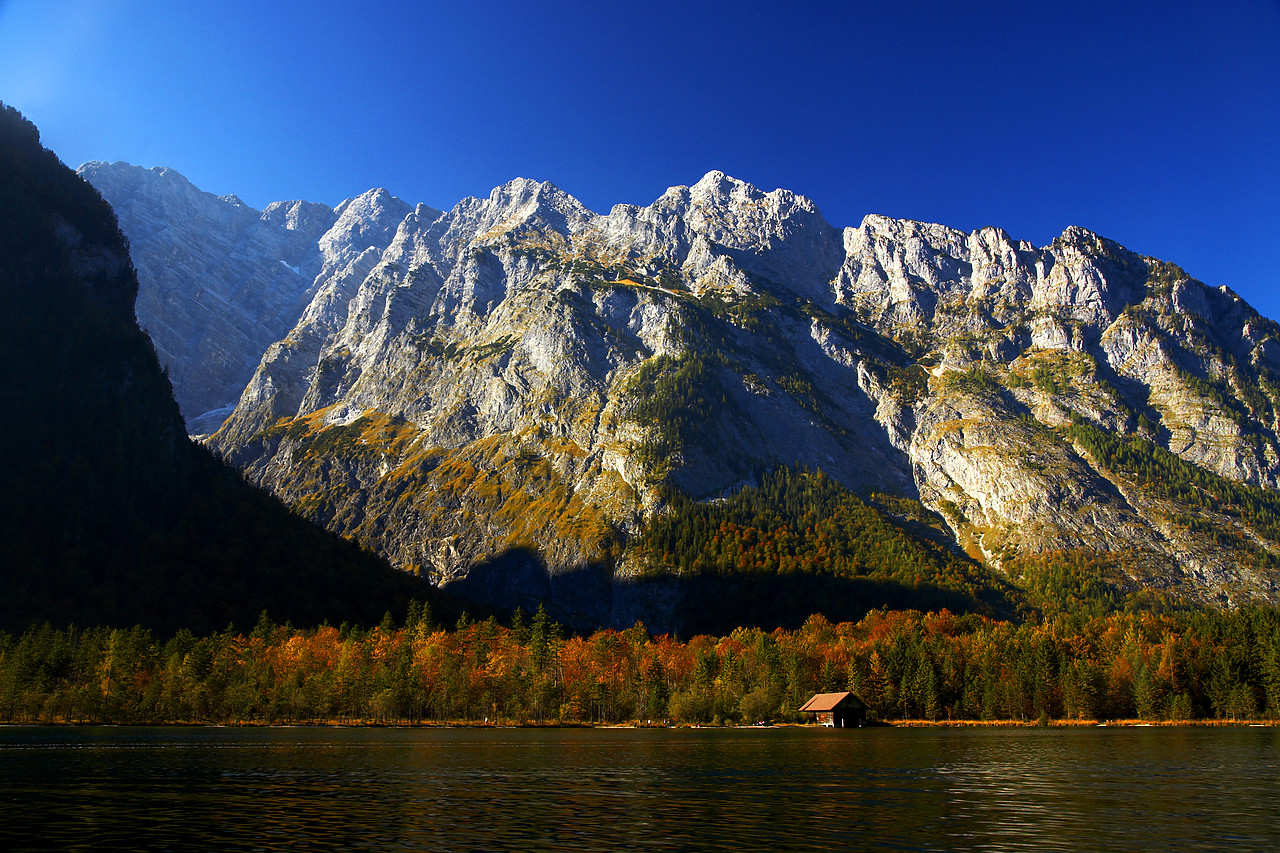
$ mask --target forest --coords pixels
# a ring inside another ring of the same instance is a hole
[[[865,612],[868,608],[885,605],[901,609],[886,593],[891,589],[904,590],[914,607],[931,610],[950,609],[1008,616],[1018,608],[1017,591],[990,569],[954,554],[928,525],[930,513],[918,502],[880,494],[874,506],[821,472],[783,465],[759,476],[759,485],[747,486],[715,502],[698,502],[674,490],[668,495],[668,511],[647,521],[634,546],[650,574],[711,578],[777,578],[794,587],[804,575],[868,581],[861,586],[870,592],[841,603],[838,591],[795,602],[804,612],[775,613],[763,622],[733,622],[734,612],[721,613],[715,623],[703,619],[698,624],[799,624],[820,605],[828,616]],[[712,594],[700,604],[713,611],[722,606]]]
[[[1240,720],[1280,717],[1280,613],[1272,609],[1167,613],[1113,611],[1102,616],[1061,615],[1016,623],[975,614],[874,610],[857,622],[833,623],[816,614],[796,630],[740,628],[724,636],[653,636],[642,626],[569,636],[540,609],[531,619],[518,611],[509,626],[462,617],[449,629],[434,623],[429,609],[414,602],[401,625],[388,614],[379,626],[367,630],[348,625],[301,629],[273,623],[264,613],[251,632],[229,629],[199,637],[183,630],[163,640],[147,629],[38,627],[17,636],[0,633],[0,720],[11,723],[435,724],[465,721],[510,724],[727,724],[800,721],[796,709],[815,692],[850,690],[866,701],[876,719],[945,721]]]

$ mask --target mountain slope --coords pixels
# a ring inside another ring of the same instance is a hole
[[[550,184],[518,179],[442,214],[420,207],[404,216],[382,254],[316,295],[291,330],[268,348],[232,413],[210,444],[243,471],[307,515],[441,584],[474,584],[477,565],[485,566],[484,594],[513,600],[569,588],[556,578],[613,576],[613,595],[595,603],[619,622],[650,605],[626,591],[657,582],[635,538],[663,518],[681,495],[703,500],[725,497],[782,465],[821,470],[855,493],[888,495],[875,511],[927,520],[975,564],[1013,569],[1039,554],[1100,552],[1120,587],[1157,589],[1194,602],[1275,601],[1280,537],[1268,520],[1280,470],[1280,330],[1229,291],[1192,280],[1176,268],[1074,227],[1042,249],[991,228],[966,234],[941,226],[869,215],[857,228],[836,229],[808,199],[780,190],[767,193],[714,171],[692,186],[673,188],[648,207],[620,206],[600,216]],[[504,554],[520,556],[503,581]]]
[[[3,375],[0,453],[0,538],[7,552],[0,575],[0,627],[11,630],[41,620],[215,630],[233,620],[248,625],[266,608],[276,618],[312,624],[324,619],[376,621],[386,608],[400,608],[423,588],[376,558],[296,518],[190,440],[152,346],[133,318],[137,280],[112,210],[95,191],[41,147],[37,130],[8,106],[0,112],[0,332],[9,347],[9,365]]]

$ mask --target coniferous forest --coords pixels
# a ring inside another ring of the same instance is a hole
[[[499,723],[656,723],[723,724],[800,720],[797,710],[814,692],[850,690],[862,697],[879,720],[1236,720],[1280,717],[1280,615],[1273,610],[1209,611],[1164,615],[1118,611],[1095,617],[1066,616],[1017,623],[968,614],[874,611],[858,622],[833,624],[816,615],[797,630],[740,628],[725,636],[653,637],[642,626],[569,637],[540,610],[530,619],[518,611],[509,626],[462,617],[448,630],[434,623],[429,609],[414,603],[400,625],[389,614],[379,626],[302,629],[273,624],[265,614],[250,633],[229,630],[200,637],[183,630],[164,641],[149,630],[32,628],[19,637],[0,635],[0,721],[27,723],[73,722],[318,723],[416,724],[466,720]]]

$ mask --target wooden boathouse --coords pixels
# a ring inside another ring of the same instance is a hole
[[[799,709],[800,712],[811,714],[815,723],[830,727],[860,727],[866,723],[867,706],[851,692],[820,693],[815,695]]]

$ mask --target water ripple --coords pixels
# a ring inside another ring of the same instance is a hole
[[[138,850],[415,850],[680,851],[816,849],[1041,851],[1270,849],[1279,843],[1280,744],[1271,729],[1049,730],[667,730],[11,729],[0,732],[0,840],[8,850],[128,848]]]

